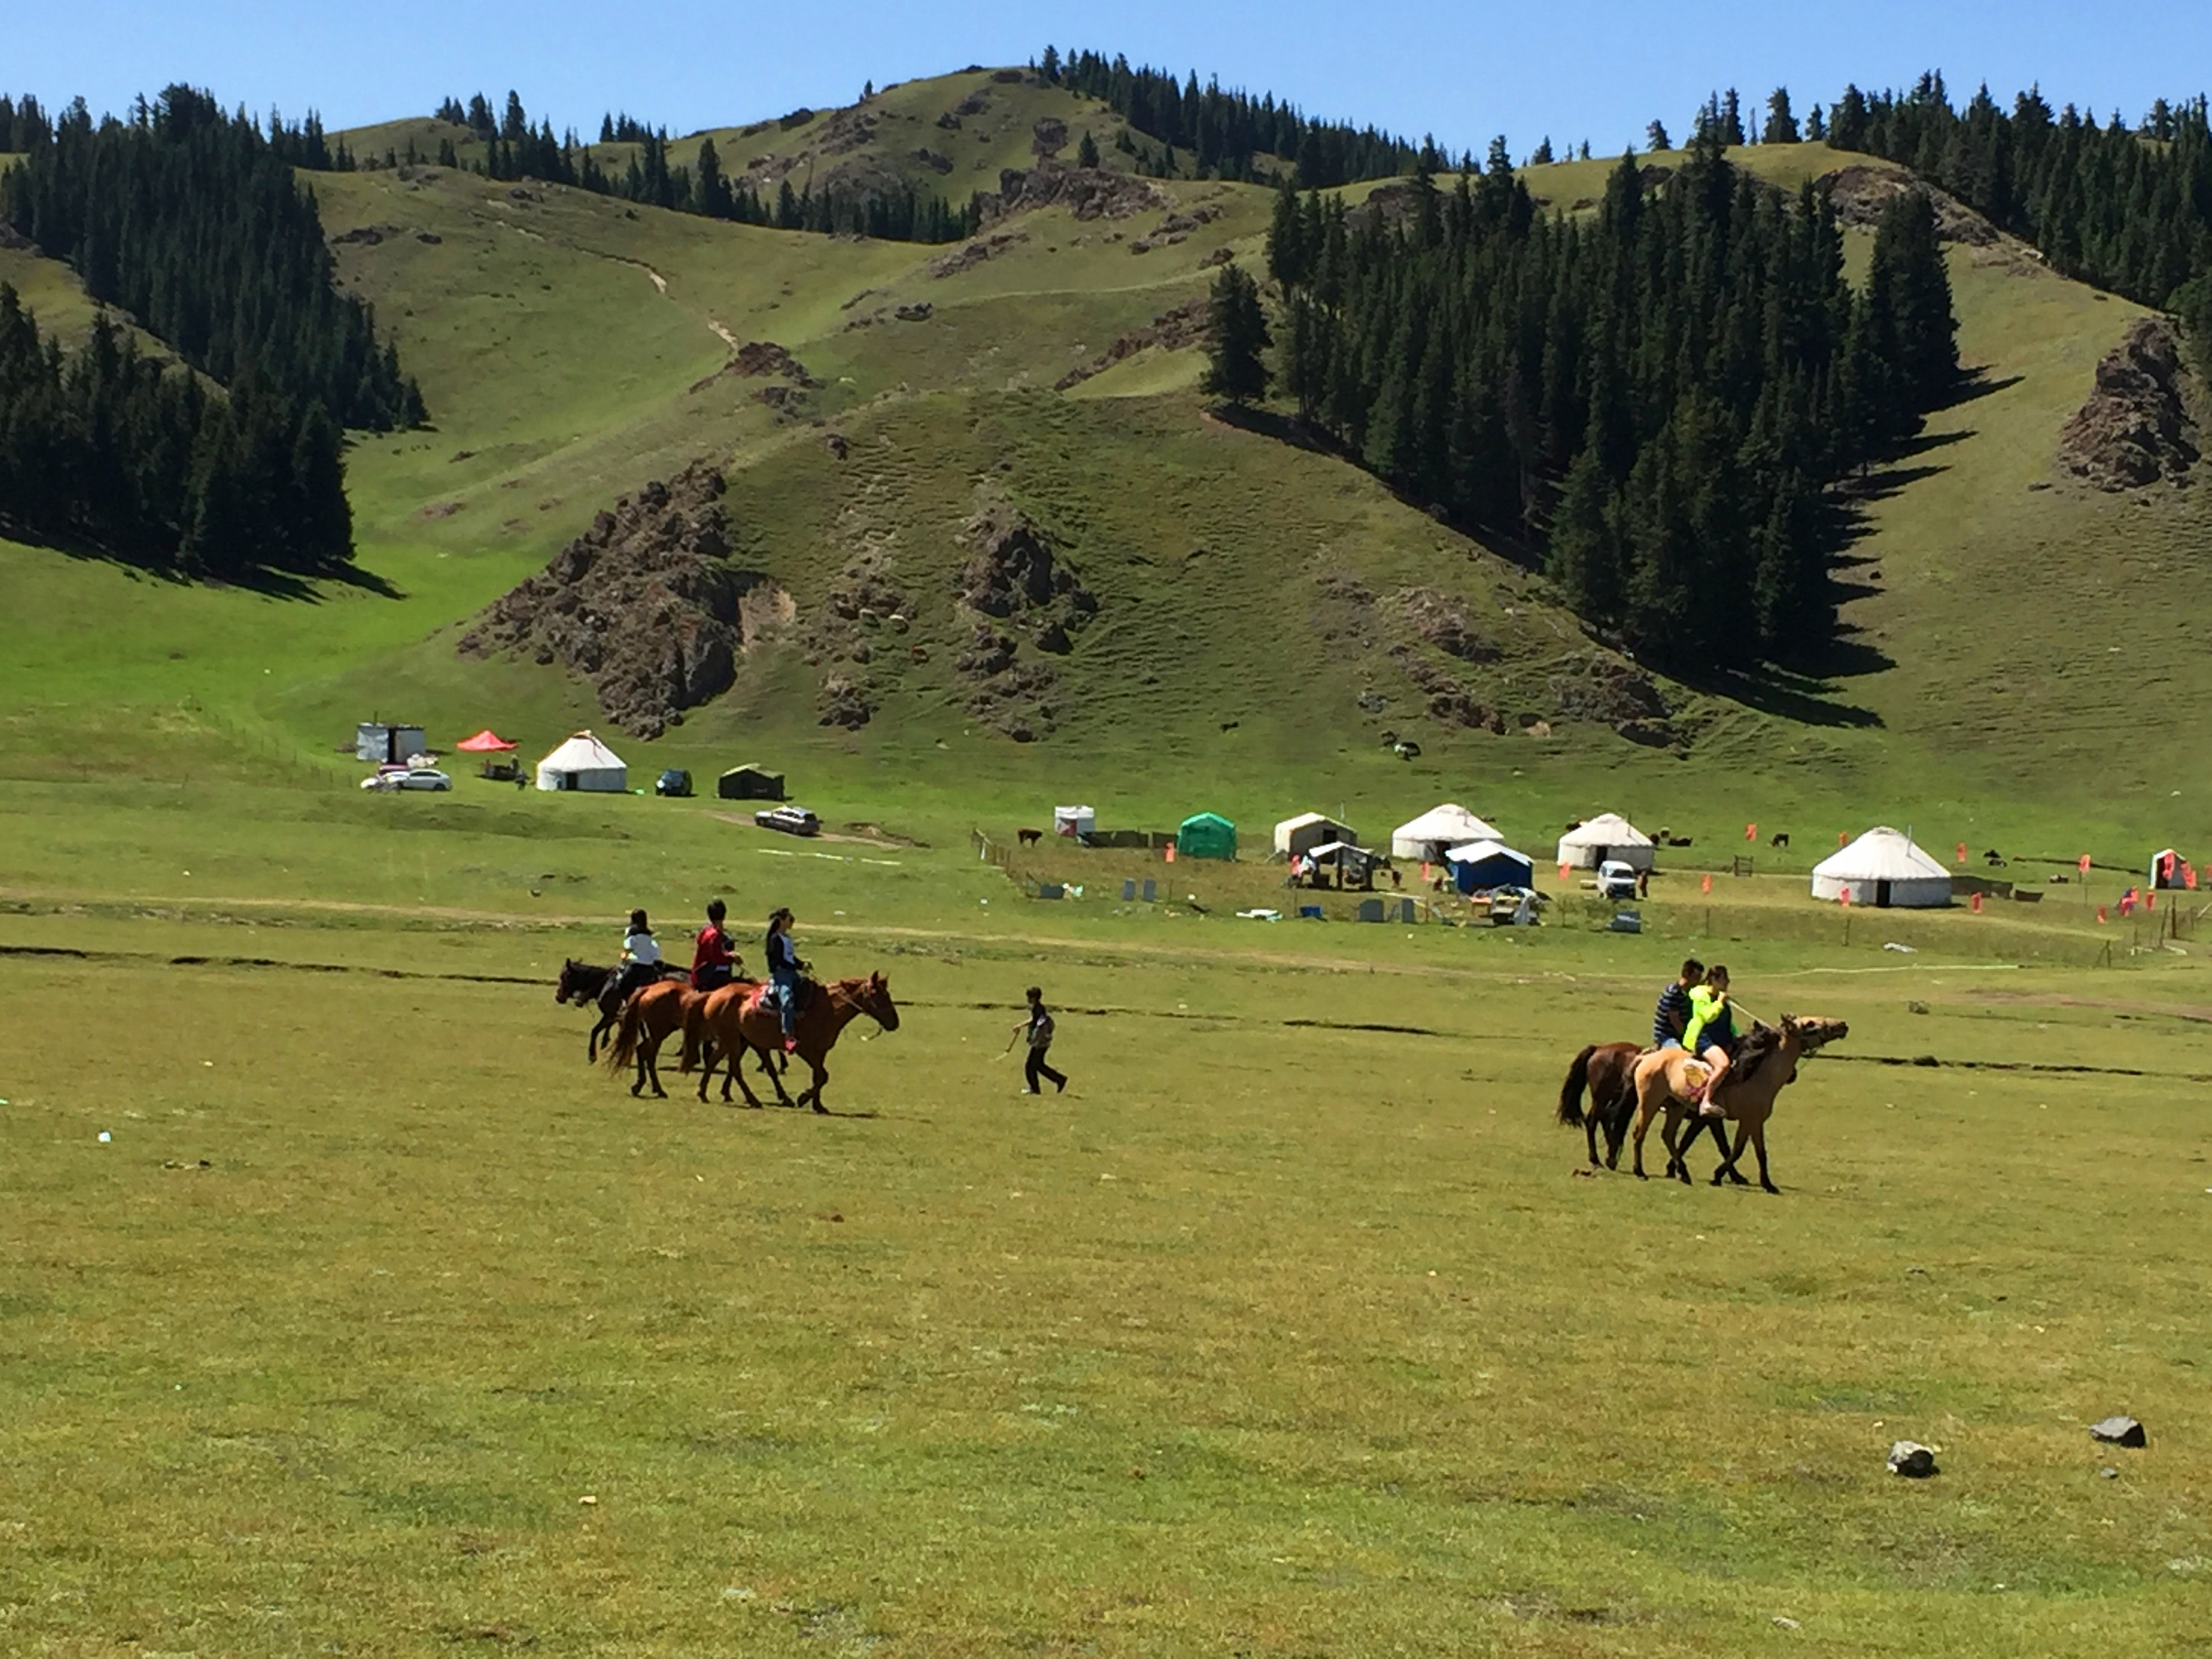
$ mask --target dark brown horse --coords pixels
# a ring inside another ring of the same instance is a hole
[[[598,1006],[600,1017],[587,1038],[587,1062],[596,1060],[599,1042],[612,1032],[623,1008],[623,999],[617,994],[623,974],[620,967],[603,967],[567,959],[556,986],[556,1003],[573,1003],[580,1007]],[[689,973],[671,964],[663,963],[660,975],[663,981],[688,983]]]
[[[1601,1127],[1607,1142],[1604,1167],[1617,1170],[1619,1156],[1637,1104],[1633,1073],[1640,1046],[1632,1042],[1589,1045],[1574,1058],[1563,1085],[1556,1119],[1563,1126],[1585,1127],[1590,1168],[1599,1167],[1597,1136]],[[1581,1107],[1581,1099],[1587,1085],[1591,1103],[1586,1115]]]
[[[765,986],[732,985],[693,1004],[686,1022],[686,1061],[710,1042],[714,1053],[708,1057],[699,1084],[699,1098],[704,1102],[717,1057],[726,1063],[721,1098],[727,1103],[733,1079],[752,1108],[763,1105],[738,1071],[735,1061],[747,1048],[763,1057],[783,1053],[781,1021]],[[786,1091],[781,1077],[769,1073],[781,1104],[811,1104],[817,1114],[829,1111],[821,1097],[829,1077],[824,1060],[847,1024],[865,1013],[888,1032],[898,1030],[899,1016],[883,974],[815,985],[794,1023],[795,1054],[811,1067],[811,1083],[795,1100]]]

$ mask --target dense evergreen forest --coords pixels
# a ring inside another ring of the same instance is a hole
[[[520,95],[510,90],[500,117],[481,92],[465,104],[449,96],[435,112],[440,119],[469,128],[486,150],[479,169],[493,179],[532,179],[566,185],[656,207],[743,223],[827,234],[863,234],[881,239],[934,243],[958,240],[974,234],[981,216],[975,200],[957,208],[934,193],[908,187],[793,191],[787,179],[771,198],[732,182],[711,137],[702,138],[695,167],[670,166],[668,133],[624,116],[603,118],[600,142],[635,143],[638,150],[621,173],[609,173],[571,131],[556,138],[548,120],[532,127]],[[461,166],[456,145],[442,140],[435,161],[450,167]]]
[[[2035,89],[2019,94],[2007,112],[1980,88],[1962,110],[1954,109],[1941,75],[1929,74],[1909,93],[1866,94],[1850,86],[1828,114],[1830,142],[1900,162],[2039,249],[2057,270],[2148,305],[2179,310],[2201,353],[2212,357],[2212,135],[2203,96],[2177,106],[2160,100],[2133,131],[2117,115],[2103,125],[2069,106],[2056,112]]]
[[[422,420],[420,392],[401,373],[393,348],[377,343],[368,306],[338,291],[314,199],[300,189],[282,149],[306,146],[296,129],[275,147],[250,118],[227,116],[208,94],[179,85],[150,106],[141,101],[129,120],[94,120],[80,100],[53,122],[33,126],[22,160],[0,185],[0,217],[46,254],[72,264],[93,298],[124,309],[194,367],[228,384],[252,377],[294,401],[319,403],[341,425],[382,430]]]
[[[133,335],[101,316],[74,355],[44,337],[12,287],[0,283],[0,526],[20,538],[88,546],[137,563],[234,580],[264,569],[314,574],[343,567],[352,556],[350,515],[343,484],[342,434],[319,401],[289,399],[249,374],[227,395],[207,388],[193,372],[143,356]]]
[[[1173,73],[1130,65],[1124,56],[1072,51],[1065,56],[1048,46],[1038,65],[1045,78],[1105,103],[1136,130],[1169,147],[1167,172],[1172,172],[1175,149],[1188,151],[1201,175],[1249,180],[1255,152],[1294,162],[1301,185],[1325,189],[1362,180],[1402,175],[1413,169],[1421,153],[1406,142],[1376,130],[1309,119],[1268,94],[1255,100],[1243,92],[1224,92],[1216,82],[1200,88],[1194,71],[1181,82]],[[1431,148],[1431,166],[1439,165]]]
[[[1283,385],[1303,414],[1409,495],[1535,550],[1578,612],[1652,659],[1697,669],[1811,654],[1835,635],[1828,567],[1837,543],[1827,487],[1896,447],[1952,390],[1958,373],[1950,297],[1929,198],[1903,195],[1880,222],[1869,279],[1857,293],[1843,278],[1843,238],[1831,206],[1810,185],[1791,199],[1730,165],[1710,138],[1656,185],[1626,155],[1589,221],[1540,216],[1498,142],[1484,172],[1442,190],[1425,171],[1387,209],[1348,212],[1340,197],[1282,191],[1269,240],[1268,262],[1286,297],[1276,330]]]
[[[123,120],[94,121],[81,100],[52,118],[32,100],[0,100],[0,131],[24,155],[0,185],[0,218],[48,255],[70,263],[94,298],[127,313],[182,357],[185,367],[150,358],[104,314],[74,355],[44,337],[12,289],[0,287],[0,520],[11,533],[92,548],[141,564],[233,579],[255,570],[326,572],[351,559],[350,516],[343,489],[343,425],[385,429],[422,420],[422,398],[388,343],[379,347],[367,307],[338,292],[314,201],[295,185],[295,166],[342,164],[313,116],[295,127],[272,114],[267,132],[245,116],[228,116],[204,94],[178,86]]]

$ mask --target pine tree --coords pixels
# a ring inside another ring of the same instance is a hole
[[[1100,152],[1091,132],[1086,128],[1081,135],[1078,148],[1078,166],[1086,168],[1097,168],[1100,164]]]
[[[1256,283],[1233,262],[1223,267],[1210,292],[1206,370],[1200,388],[1237,406],[1264,398],[1271,379],[1262,355],[1272,342]]]
[[[1668,131],[1662,121],[1655,118],[1647,126],[1647,149],[1656,152],[1665,152],[1672,149]]]
[[[1777,87],[1770,95],[1767,103],[1767,118],[1761,141],[1769,144],[1793,144],[1801,142],[1800,128],[1792,112],[1790,98],[1786,87]]]

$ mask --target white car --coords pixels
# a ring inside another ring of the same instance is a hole
[[[447,791],[453,787],[450,775],[432,768],[388,768],[362,781],[361,787],[366,790],[390,791],[406,790]]]
[[[1599,865],[1596,874],[1596,888],[1601,896],[1608,900],[1631,899],[1637,896],[1638,872],[1626,863],[1617,860],[1607,860]]]

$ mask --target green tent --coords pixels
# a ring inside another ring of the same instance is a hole
[[[1197,813],[1185,819],[1179,827],[1176,848],[1179,857],[1234,860],[1237,853],[1236,824],[1220,815],[1210,811]]]

